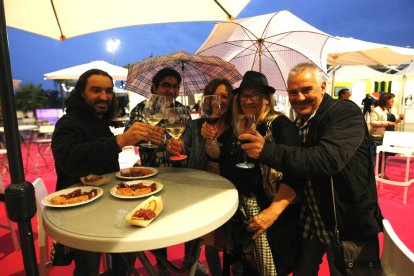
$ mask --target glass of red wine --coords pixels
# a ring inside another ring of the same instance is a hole
[[[245,134],[254,134],[256,130],[255,117],[254,115],[250,115],[242,114],[237,116],[237,118],[235,126],[235,131],[236,131],[238,135]],[[254,168],[255,166],[253,163],[247,162],[247,156],[245,151],[244,150],[243,157],[243,162],[239,163],[235,165],[240,168],[247,169]],[[240,143],[245,143],[250,141],[240,141]]]
[[[217,141],[217,129],[216,125],[222,113],[220,102],[217,96],[215,95],[203,95],[200,102],[200,116],[209,124],[213,125],[215,129],[215,136],[208,140],[207,144],[211,146],[215,145],[222,146],[220,145],[222,144]]]

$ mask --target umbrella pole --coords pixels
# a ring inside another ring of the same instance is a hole
[[[262,39],[258,39],[259,51],[259,72],[262,72],[262,47],[264,40]]]
[[[187,108],[186,99],[185,82],[185,78],[184,80],[185,74],[185,64],[183,60],[181,63],[181,73],[183,89],[183,95],[182,102],[183,100],[182,104],[183,104],[185,108]]]
[[[401,90],[400,95],[401,95],[400,104],[401,108],[400,109],[401,112],[399,113],[403,113],[405,117],[405,90],[407,78],[406,74],[404,74],[402,78],[401,86]],[[405,121],[407,120],[403,120],[402,129],[401,131],[404,131],[405,127]]]
[[[331,95],[333,98],[334,94],[335,80],[335,78],[336,65],[336,61],[334,58],[333,67],[332,79],[331,88]]]
[[[38,270],[31,223],[31,219],[36,213],[36,206],[33,185],[25,181],[23,164],[20,145],[20,135],[18,129],[13,89],[12,88],[12,78],[8,45],[4,5],[3,0],[0,0],[0,77],[0,96],[5,132],[5,138],[7,142],[8,160],[10,169],[11,183],[5,190],[5,198],[7,213],[8,217],[13,221],[18,223],[24,266],[26,275],[38,275]]]

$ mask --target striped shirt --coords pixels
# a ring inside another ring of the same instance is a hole
[[[303,229],[303,238],[311,240],[315,236],[324,244],[330,244],[329,236],[325,226],[322,220],[315,196],[314,190],[310,178],[307,178],[305,184],[305,191],[304,204],[302,205],[300,217],[300,223]],[[299,130],[299,133],[303,143],[305,143],[308,135],[309,127],[315,115],[316,111],[307,119],[302,116],[298,116],[295,123]]]

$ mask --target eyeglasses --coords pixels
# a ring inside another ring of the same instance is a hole
[[[164,88],[169,89],[171,88],[175,90],[180,88],[180,85],[176,84],[171,84],[167,82],[164,82],[159,85]]]
[[[249,99],[254,102],[257,102],[261,100],[262,99],[262,95],[258,94],[253,94],[255,95],[241,95],[239,96],[240,102],[246,102],[248,98]]]

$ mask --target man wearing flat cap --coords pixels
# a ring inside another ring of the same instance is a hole
[[[234,243],[234,248],[239,248],[240,252],[231,252],[242,260],[244,275],[254,275],[258,273],[262,275],[281,275],[287,275],[291,272],[295,255],[297,226],[299,211],[297,204],[290,205],[297,194],[291,186],[300,185],[300,179],[295,178],[288,175],[284,175],[262,164],[257,160],[252,159],[246,160],[254,165],[247,168],[236,167],[238,163],[243,163],[244,151],[240,149],[240,143],[234,130],[230,129],[227,133],[222,133],[222,146],[218,148],[220,169],[221,174],[235,184],[239,194],[239,209],[235,216],[240,219],[230,221],[230,237],[226,238]],[[295,125],[285,116],[275,111],[275,100],[273,96],[275,89],[269,85],[265,75],[255,71],[247,71],[244,76],[239,88],[232,91],[235,95],[233,103],[233,126],[236,126],[244,115],[253,115],[255,128],[251,129],[252,132],[258,132],[267,139],[290,146],[300,145],[300,139]],[[280,204],[273,204],[279,201],[278,194],[288,197]],[[262,221],[261,226],[254,222],[254,218]],[[252,265],[250,258],[255,255],[255,265]]]

